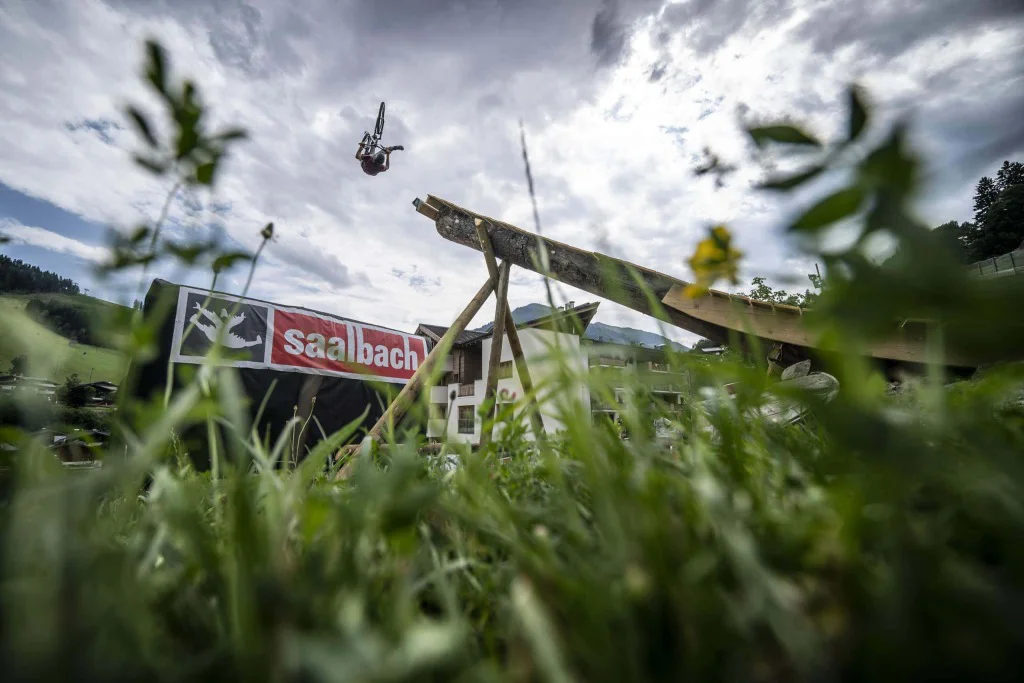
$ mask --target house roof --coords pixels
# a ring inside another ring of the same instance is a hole
[[[550,315],[530,321],[517,324],[517,328],[527,327],[545,329],[557,329],[556,324],[569,323],[573,333],[582,336],[593,319],[599,306],[599,302],[592,302],[569,308],[560,309]]]
[[[443,326],[423,324],[421,323],[417,328],[414,334],[426,336],[435,342],[439,342],[442,337],[447,331],[448,327]],[[464,330],[455,340],[455,346],[464,345],[489,336],[489,333],[468,330]]]
[[[529,328],[548,329],[556,329],[556,322],[567,323],[573,328],[572,332],[581,336],[592,321],[600,302],[594,302],[566,309],[560,309],[549,315],[529,321],[523,321],[516,324],[517,329]],[[493,331],[493,323],[489,323],[483,331],[466,330],[459,334],[455,341],[454,346],[466,346],[480,341],[491,336]],[[449,328],[445,326],[431,325],[421,323],[414,334],[421,334],[432,339],[436,344]]]

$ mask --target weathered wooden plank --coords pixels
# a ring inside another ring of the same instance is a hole
[[[721,343],[729,343],[729,329],[660,306],[660,300],[675,283],[687,283],[649,269],[604,255],[575,248],[550,239],[536,236],[513,226],[475,214],[430,195],[429,203],[441,207],[435,224],[438,232],[444,238],[470,248],[482,251],[473,220],[483,217],[496,258],[510,261],[514,265],[543,274],[539,265],[539,245],[542,241],[548,255],[549,277],[600,297],[608,299]]]
[[[816,335],[804,325],[798,316],[779,314],[769,309],[741,306],[723,298],[707,296],[692,299],[684,295],[683,286],[677,285],[670,289],[663,300],[666,305],[708,322],[738,330],[748,330],[759,338],[807,348],[819,348],[819,341]],[[875,340],[867,350],[872,357],[920,364],[926,357],[926,327],[920,324],[900,326],[894,325],[893,334],[885,339]],[[975,366],[977,360],[946,350],[946,362],[951,365],[969,367]]]
[[[387,425],[399,422],[423,388],[425,380],[439,360],[448,353],[456,337],[464,331],[466,327],[479,310],[495,288],[495,282],[489,278],[478,291],[431,351],[368,434],[369,438],[378,439]]]
[[[499,266],[498,283],[495,293],[496,297],[496,306],[486,382],[483,402],[487,409],[483,417],[479,445],[481,449],[485,448],[491,441],[493,434],[498,375],[505,331],[505,324],[508,313],[507,295],[510,270],[510,264],[506,261]]]
[[[505,329],[509,344],[519,376],[520,382],[529,404],[528,412],[535,437],[539,443],[544,437],[544,429],[537,402],[533,389],[532,377],[530,373],[516,325],[508,306],[505,306]],[[498,281],[499,276],[497,263],[484,221],[475,218],[474,225],[484,255],[489,274],[492,280]]]
[[[515,226],[470,211],[430,194],[428,204],[437,210],[436,229],[443,238],[481,251],[474,224],[475,218],[483,219],[496,257],[685,329],[722,344],[737,342],[746,345],[746,334],[758,338],[764,348],[783,343],[787,364],[816,355],[819,339],[802,324],[804,310],[798,307],[757,301],[744,296],[713,290],[707,295],[694,300],[683,296],[686,281],[605,255],[580,249],[527,232]],[[894,321],[892,334],[886,339],[874,342],[867,352],[873,357],[894,362],[925,363],[925,325],[909,325]],[[946,358],[948,366],[977,367],[979,360],[949,351]],[[548,257],[548,273],[538,264],[541,244]]]

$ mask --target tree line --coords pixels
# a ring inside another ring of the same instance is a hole
[[[966,264],[1002,255],[1024,246],[1024,163],[1007,161],[998,170],[994,178],[983,177],[977,182],[974,198],[974,221],[959,223],[953,220],[934,229],[949,248]],[[753,287],[746,295],[753,299],[773,303],[812,307],[822,287],[821,277],[811,273],[809,277],[816,291],[806,290],[802,293],[791,294],[783,290],[775,290],[765,283],[766,277],[754,277],[751,283]]]
[[[935,229],[945,242],[965,264],[1003,255],[1024,245],[1024,163],[1005,161],[993,178],[986,176],[981,178],[976,185],[974,197],[974,221],[961,223],[951,221],[939,226]]]
[[[88,312],[74,305],[60,301],[48,301],[37,299],[31,299],[24,309],[29,316],[46,327],[58,333],[67,338],[82,344],[98,345],[98,341],[93,337],[93,323],[90,319]]]
[[[0,293],[39,293],[80,294],[80,287],[72,280],[17,259],[12,259],[4,255],[0,255]]]

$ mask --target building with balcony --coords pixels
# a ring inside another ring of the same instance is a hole
[[[444,374],[440,383],[430,389],[431,416],[428,422],[427,437],[436,440],[458,441],[475,445],[479,443],[482,424],[478,413],[485,395],[493,325],[482,330],[462,332],[456,339],[444,365]],[[546,387],[557,373],[559,362],[569,362],[573,371],[585,376],[588,369],[588,360],[583,347],[582,336],[597,311],[598,302],[576,306],[571,302],[566,306],[545,317],[520,323],[516,326],[533,383],[537,387]],[[523,389],[506,335],[502,341],[497,390],[497,415],[511,403],[512,415],[519,415],[525,406]],[[544,428],[547,433],[555,433],[563,428],[557,403],[550,394],[542,392],[538,403]],[[438,344],[448,327],[420,324],[415,333],[430,340],[432,346]],[[590,405],[589,387],[586,382],[579,382],[573,389],[571,398]],[[496,437],[502,427],[500,422],[495,429]],[[526,438],[533,439],[532,431],[527,431]]]
[[[592,386],[591,413],[593,418],[606,417],[618,423],[619,414],[630,402],[638,400],[657,402],[666,407],[670,413],[681,409],[686,395],[691,390],[689,374],[672,370],[667,363],[666,350],[662,347],[651,347],[590,341],[584,341],[584,352],[587,357]]]

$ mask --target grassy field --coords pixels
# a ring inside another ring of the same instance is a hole
[[[45,294],[41,295],[0,295],[0,325],[4,331],[0,338],[0,372],[7,372],[14,357],[24,354],[29,360],[29,374],[61,381],[76,372],[82,381],[122,381],[126,368],[126,360],[120,352],[110,349],[74,343],[33,320],[24,311],[27,302],[34,298],[46,300],[63,300],[88,309],[95,319],[102,320],[119,305],[88,297]]]

